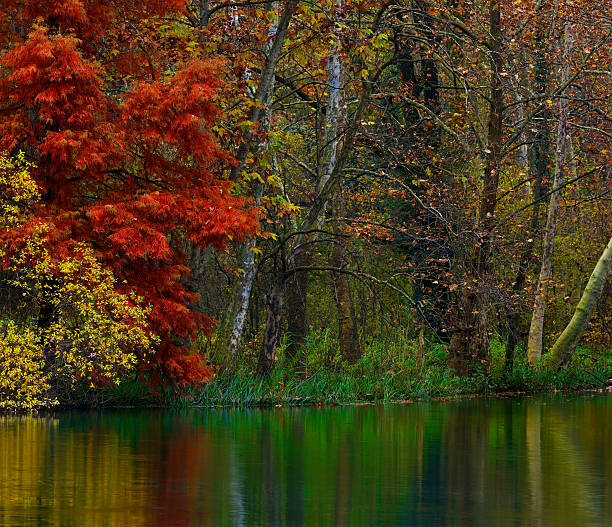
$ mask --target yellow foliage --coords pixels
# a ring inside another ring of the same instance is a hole
[[[69,394],[79,380],[91,385],[102,383],[118,383],[121,375],[135,368],[137,362],[157,341],[147,328],[148,308],[133,292],[119,293],[114,275],[100,264],[92,250],[83,244],[76,244],[72,254],[59,261],[52,258],[45,245],[48,226],[40,225],[35,233],[28,238],[19,252],[12,255],[2,272],[2,286],[19,299],[5,306],[0,328],[0,408],[29,408],[52,405],[56,397]],[[13,162],[0,155],[0,224],[7,230],[21,221],[23,204],[32,202],[37,196],[36,186],[29,177],[27,164],[20,158]],[[40,314],[44,311],[48,320],[40,325]]]
[[[48,377],[43,371],[43,348],[41,340],[34,330],[30,328],[17,327],[13,321],[1,321],[0,326],[0,408],[11,409],[17,408],[24,409],[31,409],[41,405],[50,406],[53,402],[48,399],[46,395],[49,388]]]
[[[602,316],[594,316],[591,320],[587,329],[583,337],[583,341],[589,345],[595,345],[602,349],[612,349],[612,340],[608,328],[612,327],[612,316]]]
[[[0,226],[8,227],[16,225],[20,220],[23,214],[24,209],[32,203],[38,200],[39,196],[38,187],[30,175],[29,169],[31,165],[26,161],[22,151],[14,158],[9,158],[0,152]]]
[[[44,246],[44,232],[40,232],[29,240],[26,246],[14,259],[8,271],[13,277],[5,282],[19,292],[30,313],[35,311],[35,307],[45,306],[51,313],[49,327],[38,327],[33,316],[17,328],[22,335],[27,335],[19,345],[24,349],[24,362],[20,363],[10,359],[15,353],[9,349],[15,341],[16,327],[12,321],[4,329],[7,336],[0,344],[0,377],[5,379],[0,395],[0,405],[29,407],[48,403],[48,398],[40,397],[45,391],[40,387],[49,383],[62,393],[71,390],[77,381],[84,379],[93,384],[93,380],[118,384],[121,375],[134,368],[138,360],[138,352],[143,353],[153,345],[155,338],[148,333],[146,324],[149,311],[135,295],[118,293],[114,276],[97,261],[92,251],[83,245],[78,245],[73,255],[57,263],[52,260]],[[24,370],[18,375],[10,374],[21,365]],[[40,376],[43,363],[49,377]],[[32,376],[24,388],[24,380]]]

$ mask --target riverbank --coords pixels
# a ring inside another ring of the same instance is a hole
[[[595,356],[586,350],[578,350],[570,366],[556,373],[545,367],[531,368],[519,357],[510,376],[503,373],[503,348],[495,346],[492,351],[491,361],[487,368],[467,378],[459,378],[446,365],[446,353],[441,346],[433,346],[421,360],[415,353],[397,354],[397,350],[369,349],[356,365],[312,363],[298,364],[280,361],[267,378],[258,377],[253,368],[242,365],[232,372],[219,372],[211,382],[201,388],[182,389],[167,387],[161,390],[154,390],[135,378],[125,379],[118,386],[99,390],[85,390],[77,394],[71,404],[83,407],[124,407],[128,406],[197,407],[233,406],[237,407],[325,405],[346,404],[365,402],[399,402],[501,394],[507,395],[606,390],[612,385],[612,351]]]

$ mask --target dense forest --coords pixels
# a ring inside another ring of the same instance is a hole
[[[612,180],[611,13],[606,3],[581,0],[317,0],[164,0],[2,0],[0,12],[0,408],[29,408],[62,404],[173,400],[201,403],[384,400],[493,391],[605,388],[612,376]]]

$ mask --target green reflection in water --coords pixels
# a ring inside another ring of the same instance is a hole
[[[213,410],[81,413],[60,414],[52,417],[0,417],[0,526],[123,527],[152,526],[441,526],[612,526],[612,397],[588,396],[583,397],[510,400],[478,400],[397,406],[256,410]]]

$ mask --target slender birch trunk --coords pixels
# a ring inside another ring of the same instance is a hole
[[[266,63],[255,95],[256,105],[250,119],[255,122],[261,118],[261,127],[265,134],[269,133],[275,80],[275,74],[282,47],[293,15],[295,2],[289,1],[286,6],[281,18],[270,30],[270,39],[264,49],[266,56]],[[243,273],[236,299],[235,308],[233,315],[232,328],[227,345],[227,350],[233,362],[236,358],[242,338],[250,302],[250,297],[256,273],[256,264],[253,250],[256,244],[256,238],[249,238],[244,243],[242,249],[242,265]],[[254,136],[249,133],[238,152],[236,165],[233,170],[234,178],[243,170],[248,151],[255,149],[259,154],[265,152],[269,146],[266,140],[254,146]],[[263,189],[260,182],[255,182],[255,201],[258,206]],[[271,8],[276,8],[272,3]],[[261,115],[262,107],[264,113]]]
[[[579,303],[571,320],[551,349],[551,365],[555,368],[563,368],[569,364],[574,350],[583,334],[601,296],[608,278],[612,273],[612,237],[603,252],[590,277]]]
[[[541,269],[535,298],[527,348],[527,357],[530,364],[535,365],[540,358],[542,353],[543,330],[548,286],[551,275],[558,208],[561,196],[561,192],[557,190],[563,183],[565,172],[565,162],[567,145],[569,105],[566,97],[562,96],[559,100],[559,119],[555,155],[555,170],[553,182],[553,193],[550,199],[546,224],[544,234],[544,242]],[[571,26],[568,22],[565,27],[564,34],[564,49],[560,80],[561,84],[567,82],[570,72],[570,65],[573,41]]]
[[[344,76],[343,65],[340,55],[340,43],[338,37],[330,49],[328,57],[328,99],[327,103],[324,128],[323,147],[320,157],[322,161],[323,169],[317,183],[317,191],[319,195],[332,175],[336,163],[339,146],[339,132],[342,119],[343,86]],[[287,293],[287,317],[289,341],[286,351],[286,355],[291,358],[296,356],[299,350],[305,342],[307,334],[307,301],[308,271],[301,271],[294,274],[288,284]],[[313,243],[317,236],[315,232],[310,237],[308,245],[304,245],[304,241],[299,236],[290,257],[288,268],[297,267],[307,267],[312,263],[314,248]],[[326,204],[316,221],[316,228],[322,228]],[[337,0],[337,5],[341,8],[341,0]]]
[[[330,85],[330,100],[327,108],[332,112],[326,128],[325,140],[329,149],[325,178],[321,182],[319,190],[323,187],[331,175],[336,163],[337,152],[339,148],[339,136],[340,123],[346,123],[343,86],[344,80],[344,68],[340,58],[340,46],[338,42],[332,55],[329,67]],[[354,363],[358,360],[361,354],[357,332],[355,310],[350,288],[350,282],[347,274],[340,272],[333,273],[334,293],[337,308],[339,332],[338,336],[341,354],[344,360]],[[332,267],[340,269],[346,267],[346,254],[348,246],[348,241],[346,237],[346,222],[337,220],[346,215],[346,206],[344,197],[342,181],[341,180],[334,193],[332,208],[333,216],[336,221],[334,225],[334,232],[338,235],[334,242],[331,260]]]
[[[256,242],[255,238],[249,238],[243,245],[242,267],[243,273],[236,301],[236,310],[227,348],[232,361],[236,359],[243,334],[249,306],[250,302],[250,296],[256,273],[256,264],[255,260],[254,249]]]

